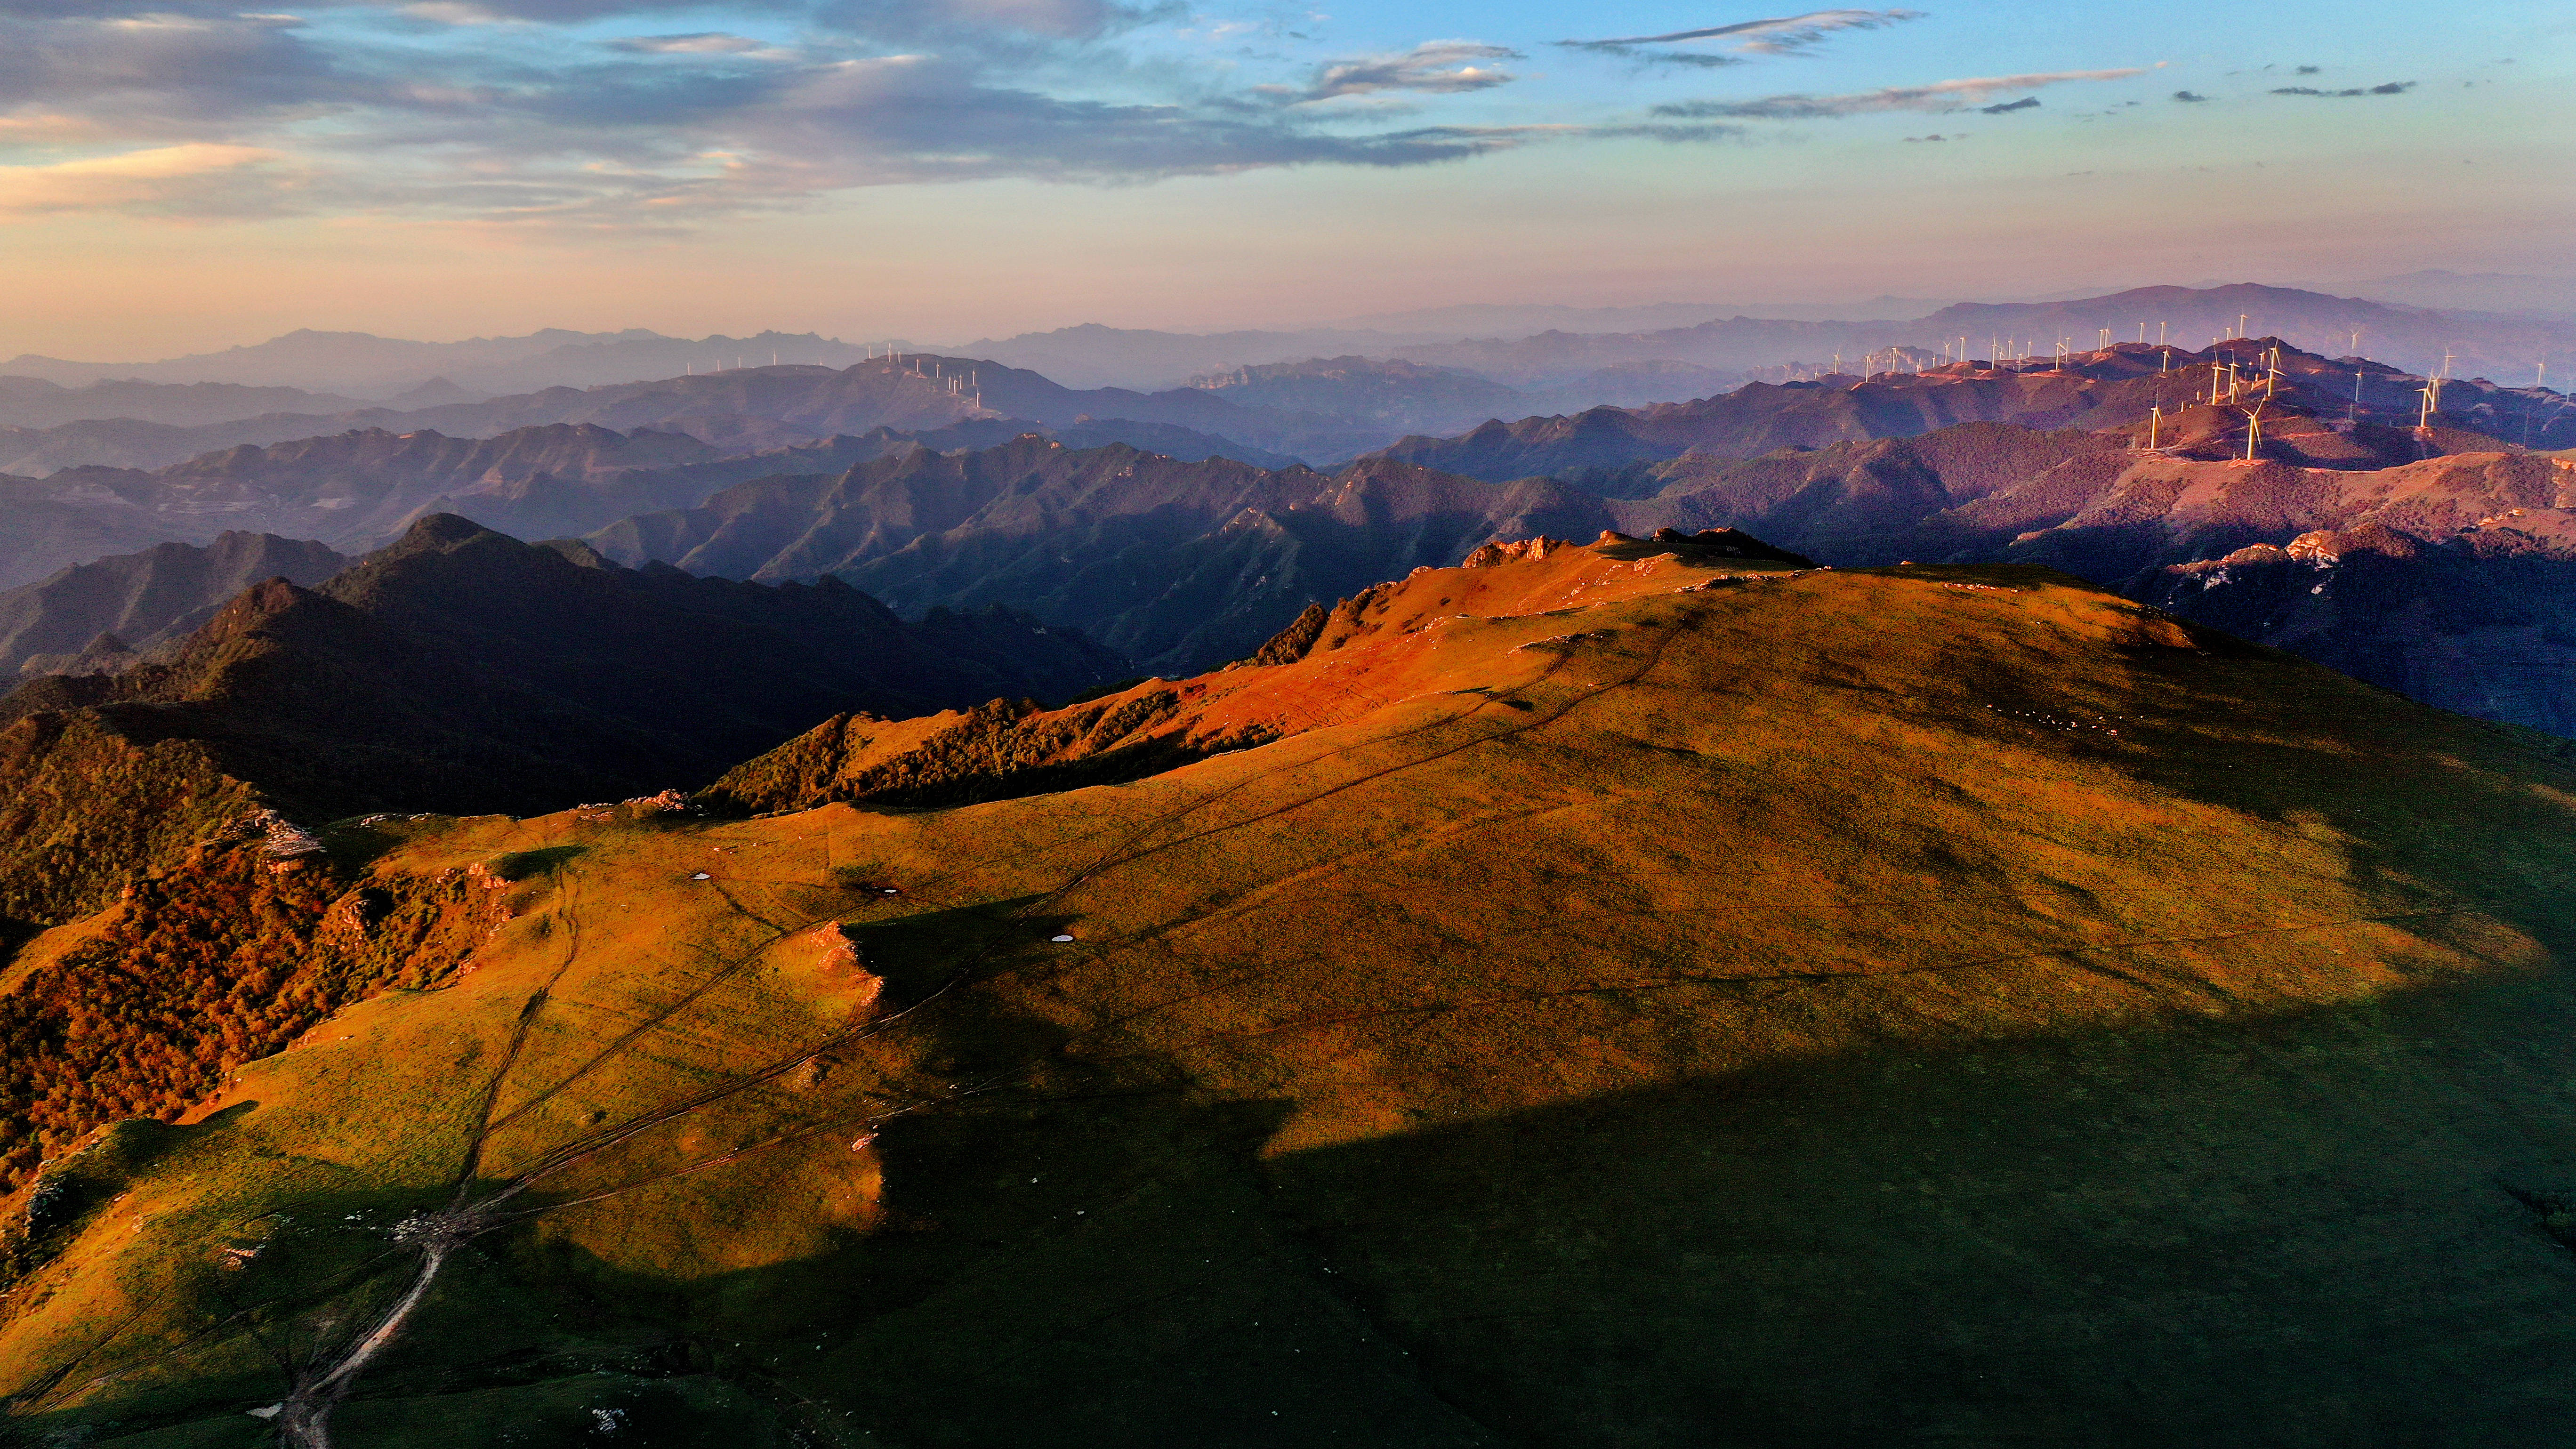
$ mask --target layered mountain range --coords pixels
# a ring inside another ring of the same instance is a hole
[[[429,343],[357,333],[303,329],[262,343],[147,363],[90,363],[28,354],[0,363],[0,372],[74,388],[140,383],[189,384],[214,383],[267,388],[318,389],[399,404],[407,394],[429,403],[564,386],[588,387],[689,370],[706,371],[772,362],[842,366],[863,359],[865,348],[810,334],[763,333],[747,337],[672,338],[643,328],[600,334],[549,328],[521,336]]]
[[[678,341],[653,334],[544,334],[439,345],[308,331],[220,354],[114,367],[21,357],[0,375],[0,470],[35,475],[87,462],[150,469],[217,448],[372,426],[478,436],[548,421],[685,431],[714,442],[783,442],[822,413],[845,412],[826,432],[939,426],[936,397],[881,398],[867,422],[848,419],[849,395],[814,400],[811,380],[671,389],[639,379],[791,369],[829,373],[890,356],[918,356],[938,377],[979,367],[995,375],[987,401],[1031,422],[1118,418],[1212,431],[1242,446],[1327,463],[1414,433],[1458,432],[1491,415],[1701,399],[1751,379],[1814,377],[1864,359],[2042,358],[2151,334],[2182,347],[2250,333],[2280,336],[2324,356],[2361,352],[2418,373],[2508,378],[2575,341],[2564,321],[2425,311],[2289,288],[2242,285],[2151,289],[2039,303],[1961,304],[1904,322],[1706,315],[1706,320],[1631,333],[1614,323],[1670,314],[1670,308],[1562,313],[1581,329],[1480,334],[1474,324],[1539,320],[1549,309],[1452,309],[1397,329],[1182,335],[1088,326],[944,349],[857,347],[806,335]],[[1264,372],[1267,401],[1237,392],[1248,416],[1177,396],[1185,379],[1245,386]],[[1025,368],[1072,385],[1062,391],[997,374]]]
[[[1837,353],[1848,363],[1866,354],[1894,349],[1942,357],[2039,358],[2121,341],[2195,348],[2236,336],[2275,336],[2330,357],[2360,353],[2417,373],[2447,372],[2518,380],[2538,358],[2563,354],[2576,338],[2576,324],[2548,318],[2473,317],[2253,283],[2200,288],[2148,287],[2103,296],[2041,303],[1960,303],[1909,321],[1809,322],[1739,316],[1637,333],[1559,333],[1402,347],[1395,353],[1410,360],[1471,369],[1521,387],[1558,384],[1602,369],[1657,362],[1774,373],[1824,373]]]
[[[1071,411],[1095,406],[1245,432],[1475,412],[1506,394],[1459,372],[1361,359],[1237,369],[1164,394],[1065,390],[1034,374],[949,358],[883,357],[843,370],[781,367],[431,410],[465,429],[570,409],[604,421],[534,423],[488,438],[368,430],[206,455],[154,470],[78,468],[17,484],[15,584],[167,537],[203,544],[225,529],[312,540],[347,554],[382,545],[420,516],[452,512],[521,538],[580,536],[615,561],[767,583],[838,577],[906,612],[1003,606],[1086,633],[1150,672],[1192,672],[1247,654],[1304,610],[1417,567],[1446,565],[1492,539],[1739,527],[1819,561],[1845,566],[1915,560],[2044,562],[2349,666],[2391,655],[2391,618],[2422,637],[2371,678],[2447,706],[2556,730],[2567,726],[2548,588],[2480,597],[2534,599],[2524,614],[2408,608],[2365,627],[2355,614],[2258,627],[2206,570],[2186,595],[2161,571],[2370,524],[2375,503],[2460,479],[2456,508],[2389,512],[2384,523],[2442,558],[2456,534],[2517,508],[2558,508],[2554,473],[2509,459],[2576,438],[2576,417],[2558,394],[2464,379],[2441,383],[2256,337],[2196,350],[2129,343],[2037,361],[1924,363],[1880,354],[1867,374],[1748,386],[1699,401],[1489,422],[1446,437],[1418,435],[1327,472],[1180,422]],[[52,604],[46,656],[76,655],[112,634],[83,670],[116,668],[136,620]],[[2546,540],[2472,549],[2462,569],[2513,554],[2515,569],[2549,571],[2558,545]],[[941,426],[833,433],[890,415]],[[2493,460],[2439,471],[2438,458]]]
[[[1983,560],[2041,562],[2190,612],[2223,606],[2209,587],[2181,602],[2164,570],[2378,521],[2432,548],[2511,512],[2564,507],[2563,466],[2475,429],[2546,431],[2518,392],[2466,384],[2444,388],[2436,427],[2399,426],[2422,413],[2421,382],[2250,341],[2194,354],[2122,346],[2035,371],[1961,365],[1862,381],[1751,387],[1707,403],[1491,425],[1451,441],[1415,440],[1333,474],[1159,458],[1133,449],[1076,450],[1033,434],[997,450],[889,455],[840,474],[762,478],[718,492],[698,507],[629,519],[590,537],[607,556],[747,579],[844,577],[906,609],[1008,604],[1077,626],[1161,672],[1199,670],[1244,654],[1302,610],[1415,567],[1441,565],[1494,538],[1738,527],[1834,565]],[[2561,730],[2576,692],[2519,645],[2488,667],[2377,669],[2366,676],[2449,708]],[[2540,634],[2418,610],[2416,654],[2432,660]],[[2254,635],[2343,664],[2374,653],[2313,623]],[[2523,567],[2548,569],[2556,544],[2518,545]]]
[[[2503,315],[2491,297],[2450,303],[2478,310],[2450,311],[2296,287],[2216,282],[2198,287],[2161,286],[2047,300],[1947,305],[1887,296],[1861,308],[1703,306],[1692,308],[1451,307],[1366,319],[1346,329],[1197,335],[1091,326],[979,341],[954,349],[1084,384],[1151,388],[1190,375],[1352,352],[1480,373],[1491,380],[1547,396],[1657,370],[1684,376],[1776,376],[1783,370],[1826,371],[1831,361],[1900,347],[1933,356],[2049,357],[2060,343],[2087,351],[2106,341],[2165,342],[2196,348],[2225,337],[2272,334],[2329,355],[2359,352],[2419,372],[2439,371],[2447,357],[2456,373],[2517,380],[2540,358],[2565,355],[2576,331],[2566,315]],[[1703,395],[1702,389],[1635,397],[1640,403]],[[1575,405],[1624,399],[1607,390],[1567,400]],[[2390,290],[2431,297],[2405,287],[2411,279],[2391,278]],[[2536,280],[2527,296],[2565,288]]]
[[[1071,426],[1107,421],[1218,433],[1222,445],[1268,458],[1305,453],[1341,458],[1385,442],[1401,429],[1231,404],[1208,389],[1180,388],[1149,395],[1117,389],[1074,390],[1039,376],[970,359],[907,355],[837,369],[815,366],[771,366],[588,388],[555,387],[527,394],[406,409],[366,408],[333,415],[280,413],[186,428],[118,420],[71,422],[52,428],[0,428],[0,468],[44,474],[88,463],[152,469],[217,450],[361,430],[483,438],[523,428],[566,424],[683,434],[728,452],[744,453],[876,429],[934,430],[976,420]]]
[[[0,586],[40,576],[51,569],[155,537],[200,543],[223,531],[255,530],[306,535],[355,552],[378,546],[428,512],[451,511],[526,538],[582,534],[632,514],[694,504],[728,484],[764,476],[846,468],[864,460],[917,447],[948,450],[997,444],[1034,427],[1081,447],[1128,441],[1186,460],[1245,453],[1266,464],[1289,461],[1172,425],[1114,420],[1048,428],[1018,420],[979,418],[918,433],[883,427],[778,447],[721,449],[684,433],[640,429],[624,434],[592,424],[536,424],[483,438],[369,428],[263,446],[242,445],[152,470],[81,466],[40,480],[0,479],[24,504],[0,522]]]

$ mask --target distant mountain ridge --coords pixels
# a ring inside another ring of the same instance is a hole
[[[2251,338],[2196,353],[2126,344],[2025,371],[1960,365],[1858,380],[1752,386],[1704,403],[1487,425],[1452,440],[1417,439],[1333,473],[1157,458],[1127,448],[1069,449],[1035,435],[977,453],[889,455],[837,475],[777,476],[718,491],[697,507],[630,519],[591,535],[593,546],[629,564],[662,559],[692,571],[770,580],[839,576],[907,610],[1003,603],[1082,628],[1168,676],[1244,656],[1306,609],[1414,567],[1445,565],[1497,539],[1736,528],[1830,564],[2040,562],[2160,603],[2175,593],[2167,571],[2256,546],[2279,550],[2307,532],[2357,529],[2378,520],[2430,545],[2516,508],[2564,508],[2550,460],[2515,453],[2495,435],[2576,427],[2540,394],[2462,381],[2445,388],[2436,427],[2415,430],[2420,384],[2383,366],[2353,367]],[[2539,673],[2518,690],[2456,684],[2418,667],[2409,675],[2364,674],[2446,707],[2554,730],[2576,721],[2576,688]],[[2408,628],[2412,657],[2491,648],[2436,609]],[[2254,628],[2316,658],[2349,659],[2357,645]],[[2256,460],[2244,459],[2247,418],[2258,406],[2266,421]],[[2493,617],[2512,592],[2481,586]],[[2576,633],[2575,612],[2545,627]]]
[[[2113,427],[2144,421],[2157,409],[2176,414],[2206,394],[2213,366],[2250,378],[2263,370],[2278,338],[2248,338],[2196,349],[2123,343],[2040,362],[1995,366],[1966,363],[1774,384],[1755,382],[1719,397],[1641,408],[1593,408],[1577,414],[1489,422],[1455,438],[1406,438],[1380,455],[1470,476],[1497,479],[1542,474],[1603,486],[1652,489],[1641,482],[1587,477],[1585,472],[1696,455],[1732,459],[1869,438],[1916,435],[1966,421],[2007,422],[2040,429]],[[2279,398],[2312,416],[2349,412],[2376,425],[2399,426],[2418,420],[2422,381],[2380,364],[2331,359],[2282,344]],[[2561,406],[2558,395],[2464,379],[2443,388],[2443,417],[2500,439],[2546,447],[2576,440],[2576,413]],[[2372,467],[2417,456],[2411,449],[2393,457],[2351,440],[2338,441],[2319,427],[2307,434],[2321,454]]]
[[[0,375],[0,426],[43,429],[86,420],[124,419],[180,427],[222,422],[275,413],[317,413],[362,408],[368,404],[355,398],[288,387],[258,387],[214,382],[166,383],[106,379],[70,389],[42,378]]]
[[[105,634],[136,654],[197,628],[221,605],[257,583],[278,577],[309,588],[339,572],[349,559],[320,543],[245,532],[225,532],[203,547],[168,542],[136,554],[107,557],[72,567],[44,581],[0,592],[0,676],[66,667]]]
[[[358,553],[388,543],[420,515],[455,512],[517,537],[577,536],[633,514],[694,505],[721,487],[766,475],[842,471],[862,461],[916,446],[945,449],[991,446],[1035,428],[1084,447],[1126,441],[1192,461],[1223,453],[1274,466],[1285,457],[1169,424],[1108,420],[1050,428],[1024,420],[979,417],[920,432],[883,427],[776,447],[722,449],[678,432],[620,432],[591,424],[535,424],[483,438],[369,428],[261,446],[242,445],[153,470],[74,466],[42,479],[0,479],[0,494],[19,501],[0,516],[0,587],[27,582],[60,568],[164,540],[200,544],[237,529],[310,537]]]
[[[1259,456],[1344,458],[1400,437],[1403,427],[1228,402],[1211,390],[1182,387],[1148,395],[1121,389],[1071,389],[1038,374],[969,358],[907,354],[837,369],[817,366],[768,366],[587,388],[555,387],[527,394],[401,410],[370,408],[332,416],[282,414],[183,429],[140,423],[81,422],[44,430],[0,428],[0,468],[42,474],[94,460],[125,467],[162,467],[221,448],[278,443],[367,428],[399,433],[431,430],[476,438],[548,424],[589,424],[621,432],[645,430],[686,434],[712,446],[744,453],[881,428],[924,432],[976,420],[1016,419],[1064,427],[1129,422],[1211,435]]]
[[[74,388],[109,379],[320,389],[359,397],[386,398],[437,380],[486,394],[622,382],[679,369],[716,370],[777,361],[839,366],[861,359],[866,349],[815,335],[766,332],[748,337],[671,338],[644,328],[599,334],[548,328],[528,335],[435,343],[305,329],[254,344],[149,363],[89,363],[26,354],[0,363],[0,373],[37,378]]]
[[[1715,368],[1827,371],[1838,352],[1847,372],[1866,354],[1900,346],[1973,359],[2047,358],[2063,343],[2072,351],[2092,351],[2105,342],[2160,342],[2196,350],[2226,336],[2275,336],[2323,356],[2358,353],[2419,375],[2442,369],[2447,353],[2453,377],[2488,376],[2508,385],[2523,379],[2535,358],[2576,350],[2576,323],[2536,319],[2473,317],[2244,282],[2213,287],[2145,287],[2097,297],[2046,303],[1959,303],[1911,320],[1797,321],[1737,316],[1687,327],[1621,334],[1544,333],[1537,336],[1404,346],[1396,354],[1420,362],[1470,368],[1519,387],[1558,383],[1585,371],[1662,360]]]
[[[588,537],[605,556],[630,564],[664,560],[693,572],[769,581],[838,576],[903,610],[981,608],[998,601],[1076,627],[1159,673],[1194,672],[1252,652],[1311,603],[1337,598],[1416,567],[1446,565],[1491,539],[1546,533],[1589,538],[1623,520],[1604,500],[1544,478],[1490,484],[1387,459],[1361,463],[1330,475],[1300,466],[1273,471],[1218,457],[1190,464],[1119,444],[1080,451],[1034,434],[997,447],[947,456],[922,450],[876,459],[841,474],[761,479],[718,492],[699,507],[630,519]]]

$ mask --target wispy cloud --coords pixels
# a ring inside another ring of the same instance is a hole
[[[2332,98],[2399,95],[2411,89],[2418,83],[2409,81],[2386,83],[2370,87],[2329,90],[2307,87],[2274,88],[2270,93],[2275,95]]]
[[[2002,115],[2040,107],[2042,103],[2035,97],[2025,97],[2016,101],[1985,106],[1977,109],[1983,114],[1992,115]]]
[[[318,0],[302,15],[246,15],[202,0],[0,0],[0,164],[0,216],[80,209],[175,218],[321,214],[676,234],[743,211],[791,209],[844,188],[1006,178],[1115,184],[1286,167],[1412,167],[1450,163],[1544,142],[1625,136],[1698,143],[1737,135],[1732,124],[1622,117],[1589,124],[1446,124],[1436,113],[1394,121],[1387,101],[1426,111],[1513,82],[1518,50],[1476,39],[1433,40],[1401,50],[1298,62],[1281,55],[1215,57],[1167,43],[1193,18],[1172,0],[745,0],[739,31],[693,28],[699,0]]]
[[[1924,12],[1900,9],[1877,10],[1835,9],[1650,35],[1557,41],[1559,46],[1658,64],[1709,67],[1743,64],[1745,55],[1785,56],[1810,52],[1835,32],[1876,29],[1923,17]],[[1709,41],[1729,42],[1721,52],[1669,48]]]
[[[697,57],[727,56],[766,61],[796,60],[803,58],[799,51],[746,37],[717,32],[700,32],[683,34],[616,38],[606,42],[607,48],[627,53]]]
[[[25,215],[58,212],[149,214],[197,214],[240,206],[240,172],[282,159],[277,152],[254,147],[193,143],[44,165],[0,167],[0,214]]]
[[[2001,93],[2079,81],[2106,81],[2130,78],[2147,73],[2144,67],[2074,71],[1949,80],[1922,86],[1885,88],[1866,92],[1832,95],[1788,93],[1744,101],[1692,101],[1655,106],[1656,115],[1690,119],[1815,119],[1890,112],[1947,112],[1969,109]]]
[[[2173,92],[2171,99],[2177,102],[2188,103],[2204,103],[2211,99],[2207,96],[2185,89]]]
[[[1404,53],[1375,55],[1332,61],[1318,68],[1310,85],[1293,93],[1297,101],[1308,102],[1393,91],[1451,94],[1487,89],[1514,81],[1513,74],[1478,62],[1522,59],[1521,53],[1506,47],[1461,40],[1441,40],[1423,43]],[[1288,87],[1259,87],[1266,94],[1292,94]]]

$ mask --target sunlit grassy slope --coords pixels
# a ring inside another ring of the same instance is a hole
[[[2576,1415],[2576,1261],[2543,1217],[2576,1183],[2576,1005],[2565,976],[2576,773],[2521,738],[2203,634],[2039,570],[1794,571],[1627,544],[1413,577],[1297,663],[1215,675],[1198,699],[1286,737],[1133,783],[907,814],[833,806],[741,822],[660,827],[612,812],[403,825],[410,868],[495,862],[520,913],[449,988],[370,1000],[250,1068],[188,1127],[129,1124],[62,1167],[45,1262],[7,1296],[0,1362],[31,1432],[85,1425],[135,1448],[258,1444],[290,1364],[385,1301],[410,1267],[386,1228],[448,1195],[488,1114],[470,1192],[533,1213],[479,1239],[334,1423],[347,1446],[586,1443],[884,1445],[2561,1444]]]

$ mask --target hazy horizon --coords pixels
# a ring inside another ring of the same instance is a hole
[[[0,322],[0,352],[133,360],[219,349],[305,327],[426,338],[645,327],[680,337],[764,330],[967,340],[1085,323],[1190,331],[1303,326],[1440,305],[2035,296],[2225,276],[2334,279],[2447,270],[2563,275],[2576,182],[2543,138],[2575,112],[2576,18],[2536,2],[2471,5],[2425,36],[2395,4],[2254,13],[2195,0],[2139,16],[1990,4],[1765,14],[1659,1],[1590,12],[1408,0],[1344,18],[1266,3],[1132,6],[1089,0],[339,2],[286,15],[120,0],[100,12],[37,2],[0,16],[0,219],[20,286]]]

